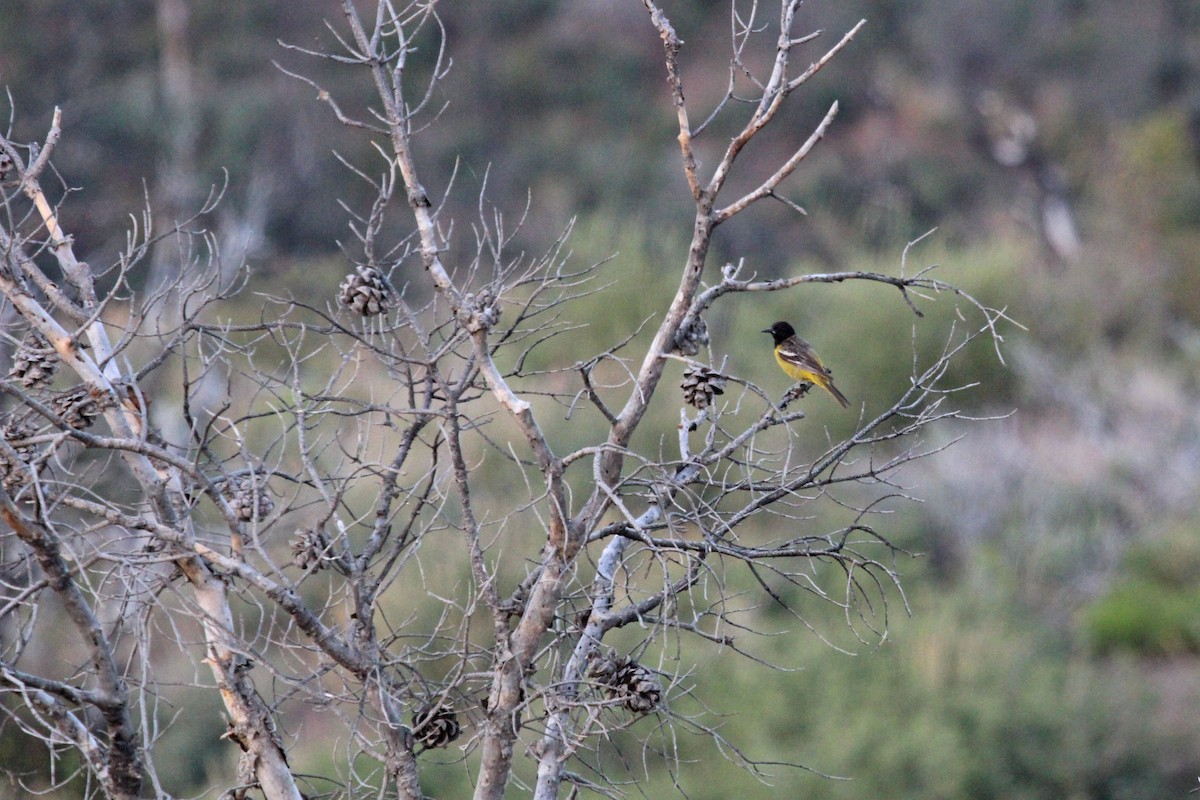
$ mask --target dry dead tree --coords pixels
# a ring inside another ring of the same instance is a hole
[[[742,126],[706,174],[692,146],[708,125],[693,125],[677,57],[682,44],[662,10],[647,0],[649,23],[662,41],[683,169],[695,208],[693,235],[674,295],[640,355],[631,338],[546,369],[527,364],[559,358],[550,344],[572,326],[601,266],[572,267],[564,235],[539,258],[509,253],[513,235],[500,214],[479,213],[472,247],[450,248],[449,176],[427,177],[413,152],[414,139],[436,129],[435,89],[449,67],[449,48],[434,2],[378,3],[372,20],[344,0],[338,52],[289,49],[346,65],[374,84],[377,106],[356,112],[306,77],[341,121],[372,140],[382,161],[350,168],[376,190],[372,208],[351,212],[355,262],[333,298],[266,294],[258,319],[235,322],[227,310],[249,276],[229,285],[212,237],[181,226],[155,233],[149,213],[134,222],[124,253],[104,270],[79,261],[44,184],[60,134],[58,114],[40,148],[2,139],[4,216],[0,234],[4,334],[14,352],[0,437],[1,516],[0,679],[7,728],[79,755],[78,773],[53,774],[60,783],[81,779],[86,795],[128,799],[172,795],[158,706],[177,680],[219,692],[241,765],[221,789],[239,799],[253,789],[271,800],[308,796],[419,798],[423,753],[453,745],[469,761],[476,800],[501,797],[514,786],[543,800],[560,796],[565,782],[609,796],[621,793],[604,760],[618,729],[645,740],[677,725],[716,730],[670,711],[690,668],[664,656],[682,637],[735,650],[751,601],[734,599],[726,575],[741,564],[765,602],[791,603],[777,587],[798,587],[868,625],[884,625],[888,598],[902,598],[889,539],[871,523],[901,467],[936,450],[921,443],[920,432],[956,416],[942,382],[951,361],[977,336],[999,341],[999,314],[928,275],[841,272],[762,281],[708,261],[715,230],[761,200],[784,201],[781,186],[831,128],[838,106],[756,187],[734,198],[725,189],[742,151],[858,32],[861,22],[805,68],[793,64],[816,36],[794,34],[798,0],[783,0],[778,21],[766,25],[734,4],[730,89],[707,119],[742,114]],[[911,385],[884,411],[813,455],[802,411],[777,406],[759,387],[712,358],[705,313],[726,295],[787,290],[804,283],[857,281],[891,284],[914,311],[940,293],[967,312],[938,359],[914,367]],[[666,393],[680,410],[673,454],[633,445],[653,399]],[[138,275],[150,247],[165,236],[179,237],[184,258],[175,280],[142,297]],[[332,774],[306,777],[295,720],[322,712],[321,747],[340,761]],[[768,74],[755,74],[742,57],[767,27],[775,31]],[[814,528],[814,507],[841,502],[854,521],[832,531]],[[773,514],[772,537],[742,537],[739,527],[762,514]],[[663,375],[675,360],[686,365],[682,394]],[[518,758],[537,764],[533,787],[514,776]],[[573,416],[570,438],[555,434],[564,408]],[[840,569],[839,591],[820,576]]]

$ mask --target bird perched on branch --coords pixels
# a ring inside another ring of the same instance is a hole
[[[782,370],[793,380],[817,385],[831,394],[843,408],[849,407],[850,403],[847,399],[833,384],[831,371],[825,367],[808,342],[797,336],[792,325],[785,321],[779,321],[761,332],[772,334],[774,341],[774,355]]]

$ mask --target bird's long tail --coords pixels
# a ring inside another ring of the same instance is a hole
[[[850,407],[850,402],[833,384],[832,379],[814,375],[817,384],[830,393],[844,409]]]

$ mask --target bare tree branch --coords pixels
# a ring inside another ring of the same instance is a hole
[[[490,205],[487,173],[462,220],[456,166],[436,174],[418,142],[444,123],[439,102],[456,43],[435,2],[342,2],[330,49],[285,45],[288,58],[323,59],[360,77],[372,99],[336,93],[295,65],[277,67],[312,90],[356,143],[330,156],[365,202],[341,201],[350,234],[336,243],[347,271],[334,296],[270,285],[220,253],[221,236],[199,218],[156,233],[150,209],[131,217],[124,250],[105,266],[79,262],[51,181],[63,140],[57,112],[40,148],[0,139],[16,180],[0,184],[0,338],[15,354],[0,387],[0,546],[0,688],[9,720],[53,757],[63,746],[77,751],[92,797],[171,796],[159,747],[170,725],[155,710],[180,700],[180,685],[218,695],[240,763],[209,787],[229,798],[314,796],[293,732],[320,712],[325,794],[421,799],[423,774],[448,762],[467,773],[476,800],[522,792],[520,759],[536,764],[535,798],[625,793],[620,768],[683,770],[675,736],[701,732],[734,763],[761,779],[767,768],[726,740],[694,684],[699,665],[676,660],[685,639],[776,669],[751,643],[765,632],[760,609],[777,608],[835,647],[806,603],[833,608],[858,641],[875,644],[907,603],[885,514],[910,498],[899,471],[948,445],[923,435],[963,417],[948,370],[978,340],[1000,347],[1006,315],[906,261],[918,238],[905,247],[898,274],[852,271],[759,278],[740,261],[717,270],[708,261],[716,229],[761,199],[782,198],[783,185],[832,127],[838,103],[759,177],[740,175],[739,154],[860,30],[861,22],[798,75],[792,67],[799,49],[818,35],[795,32],[799,0],[781,0],[779,18],[764,26],[758,4],[731,5],[728,87],[701,124],[693,129],[680,56],[684,45],[662,8],[647,0],[647,35],[659,35],[693,221],[670,301],[582,352],[569,337],[611,312],[608,258],[576,267],[567,224],[546,248],[521,252],[522,226],[536,224],[528,202],[511,216]],[[810,283],[893,286],[919,322],[934,301],[959,312],[937,354],[914,356],[907,386],[863,405],[840,438],[813,430],[802,383],[777,402],[721,352],[728,335],[705,320],[727,295],[798,290]],[[695,141],[730,121],[736,132],[704,179]],[[67,631],[86,658],[64,669],[47,650],[48,629]],[[164,285],[144,289],[147,254],[178,256]],[[685,372],[677,395],[665,379],[677,365]],[[211,213],[224,189],[216,186],[199,213]],[[732,177],[751,190],[721,198]]]

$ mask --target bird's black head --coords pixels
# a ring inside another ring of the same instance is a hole
[[[775,344],[779,344],[795,334],[794,328],[787,321],[777,321],[769,328],[761,331],[765,333],[769,333],[773,336]]]

